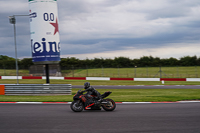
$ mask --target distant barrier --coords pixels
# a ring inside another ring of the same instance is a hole
[[[137,81],[200,81],[200,78],[119,78],[103,77],[50,77],[50,79],[66,80],[108,80],[106,81],[115,80],[122,80]],[[18,79],[46,79],[46,77],[42,76],[18,76]],[[17,79],[17,76],[0,76],[0,79]]]
[[[7,84],[5,85],[0,85],[0,95],[70,95],[71,93],[72,85],[70,84]]]

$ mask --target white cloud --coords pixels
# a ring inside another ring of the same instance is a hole
[[[114,0],[58,0],[59,28],[61,44],[61,53],[63,57],[70,56],[76,56],[79,58],[91,58],[98,57],[113,58],[119,56],[124,56],[132,58],[139,58],[144,55],[158,56],[163,58],[174,57],[178,58],[187,55],[199,55],[198,48],[199,50],[200,34],[200,19],[199,15],[200,9],[200,0],[122,0],[118,1]],[[8,56],[13,56],[14,52],[9,52],[9,49],[5,46],[10,46],[13,40],[13,27],[9,24],[7,16],[15,14],[27,14],[29,10],[29,6],[28,1],[22,0],[0,0],[0,6],[1,24],[0,28],[2,31],[0,35],[1,42],[5,45],[0,44],[0,53],[8,53]],[[29,34],[29,23],[26,19],[19,18],[17,21],[17,33],[18,45],[22,47],[20,50],[20,57],[25,57],[31,55],[27,53],[30,40],[27,34]]]
[[[19,12],[23,12],[28,13],[29,9],[28,11],[28,1],[24,2],[23,0],[1,0],[0,3],[0,12],[1,14],[6,13],[10,13],[11,15],[15,14],[16,16]]]
[[[141,38],[150,36],[162,33],[172,33],[176,32],[178,27],[183,25],[191,21],[194,17],[197,18],[194,14],[198,12],[199,7],[189,7],[195,5],[185,6],[189,3],[186,1],[178,2],[174,3],[174,1],[166,0],[161,1],[157,0],[147,1],[149,0],[136,1],[138,0],[132,1],[124,0],[115,4],[111,4],[110,1],[105,1],[101,0],[97,1],[93,1],[87,0],[84,5],[80,7],[83,11],[76,13],[76,15],[70,15],[69,13],[65,14],[65,19],[62,20],[60,27],[64,27],[61,29],[61,33],[66,36],[66,39],[73,40],[89,39],[112,38]],[[153,19],[149,19],[150,15]]]
[[[130,47],[124,50],[109,51],[96,53],[82,54],[72,54],[62,55],[62,58],[71,57],[75,57],[80,59],[84,59],[89,58],[89,59],[98,58],[113,58],[122,56],[124,57],[128,57],[133,59],[135,58],[139,58],[143,56],[150,56],[164,58],[168,58],[173,57],[178,59],[181,57],[189,55],[192,56],[196,55],[196,56],[200,57],[200,55],[199,51],[200,47],[199,43],[195,44],[192,44],[188,45],[188,43],[184,44],[180,43],[182,44],[168,44],[168,46],[153,48],[144,48],[140,49],[132,47]]]

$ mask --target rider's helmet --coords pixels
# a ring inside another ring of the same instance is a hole
[[[85,82],[84,85],[84,89],[86,89],[90,87],[90,83],[89,82]]]

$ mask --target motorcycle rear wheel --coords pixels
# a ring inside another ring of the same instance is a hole
[[[106,101],[107,101],[111,104],[109,105],[102,105],[103,109],[106,111],[113,111],[116,107],[116,106],[115,102],[111,99],[106,99]]]
[[[73,111],[76,112],[81,112],[82,111],[84,107],[82,102],[77,101],[73,101],[70,106]]]

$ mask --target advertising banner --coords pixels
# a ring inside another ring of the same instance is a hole
[[[57,4],[57,0],[29,0],[29,5],[30,25],[31,43],[32,59],[35,65],[36,64],[55,64],[59,63],[60,59],[60,41],[59,36],[58,19]]]

